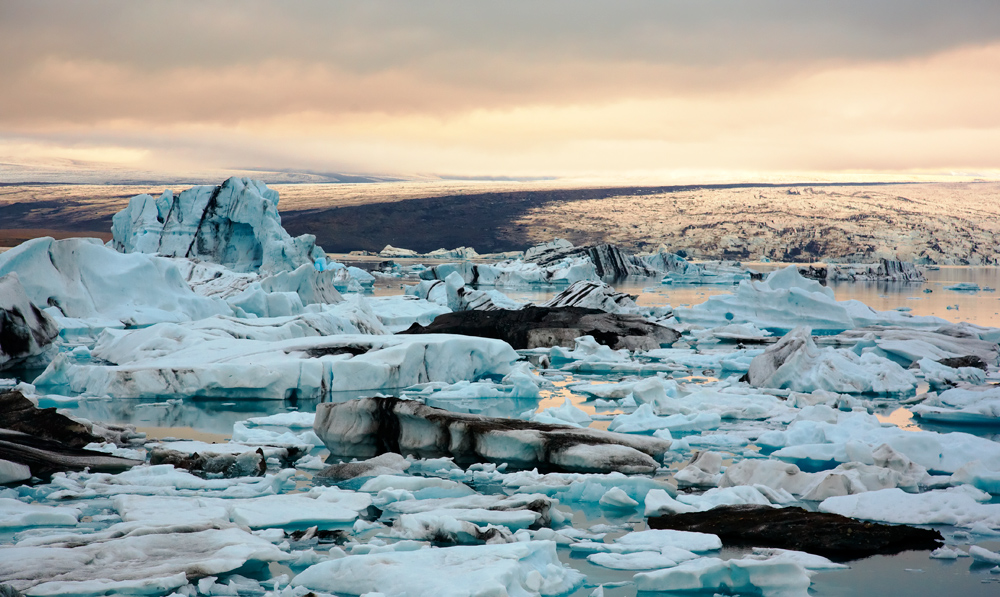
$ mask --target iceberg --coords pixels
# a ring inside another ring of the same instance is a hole
[[[200,296],[192,291],[174,260],[143,254],[123,254],[106,247],[97,239],[72,238],[58,241],[45,237],[31,240],[0,254],[0,277],[15,271],[29,299],[56,319],[61,327],[66,327],[61,318],[85,319],[101,327],[143,326],[161,322],[191,321],[218,315],[234,315],[233,309],[222,299]]]
[[[310,399],[328,398],[336,392],[401,388],[432,381],[453,382],[508,374],[518,354],[503,341],[465,336],[433,334],[409,336],[343,334],[339,335],[280,338],[290,321],[280,326],[258,328],[257,338],[236,338],[216,330],[166,324],[138,330],[105,332],[92,353],[84,349],[60,354],[36,380],[36,386],[54,391],[88,395],[139,398],[186,398],[192,396],[220,399],[285,399],[293,396]]]
[[[0,546],[0,581],[28,595],[38,595],[75,597],[111,594],[163,594],[186,585],[188,581],[233,571],[249,562],[280,562],[290,559],[289,555],[267,541],[238,528],[214,528],[212,524],[175,526],[133,526],[127,534],[77,532],[22,540],[12,546]]]
[[[277,208],[279,195],[260,181],[234,177],[217,186],[196,186],[177,195],[167,189],[158,199],[148,195],[139,195],[131,199],[127,208],[113,217],[111,246],[121,253],[154,253],[162,256],[195,258],[223,265],[236,272],[274,273],[293,270],[303,265],[312,265],[316,259],[326,257],[321,249],[315,246],[315,237],[309,234],[292,239],[281,225]]]
[[[799,327],[786,334],[781,340],[754,358],[750,365],[747,375],[748,382],[755,387],[786,389],[802,392],[811,392],[817,390],[851,394],[888,394],[908,392],[916,386],[917,381],[914,375],[894,362],[867,351],[860,356],[849,350],[817,347],[808,329]]]
[[[830,497],[819,504],[819,510],[859,519],[899,524],[943,524],[969,528],[980,525],[993,530],[1000,529],[1000,504],[987,504],[991,495],[967,485],[957,487],[917,494],[910,494],[896,488],[892,488],[853,495]]]
[[[732,324],[752,323],[759,328],[778,333],[786,333],[796,327],[807,327],[820,334],[833,334],[869,325],[892,325],[921,328],[931,328],[948,325],[948,321],[934,317],[918,317],[896,311],[877,312],[857,301],[836,301],[832,290],[816,282],[802,277],[794,266],[771,272],[763,281],[744,280],[740,282],[734,294],[713,295],[703,303],[687,308],[675,308],[674,315],[679,322],[711,328]]]
[[[561,563],[556,552],[556,543],[549,541],[532,541],[498,545],[466,546],[421,549],[414,551],[353,555],[313,565],[297,575],[292,581],[292,585],[319,591],[358,595],[375,592],[391,595],[407,595],[411,597],[484,597],[496,595],[526,596],[531,595],[557,596],[567,594],[582,584],[584,576]]]
[[[427,458],[450,456],[464,461],[507,463],[523,467],[548,466],[573,471],[648,473],[657,470],[657,461],[669,447],[670,441],[560,425],[551,425],[449,412],[413,401],[390,398],[366,398],[340,403],[318,404],[314,430],[334,455],[368,458],[387,451]]]

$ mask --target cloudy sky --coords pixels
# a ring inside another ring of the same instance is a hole
[[[664,176],[760,178],[825,174],[833,176],[908,174],[995,176],[1000,169],[1000,6],[996,0],[841,0],[837,1],[769,0],[442,2],[70,2],[0,0],[0,162],[98,164],[175,173],[216,168],[263,168],[412,176]]]

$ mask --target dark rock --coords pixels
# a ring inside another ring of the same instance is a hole
[[[826,281],[828,270],[826,267],[817,267],[810,265],[809,266],[798,268],[800,275],[805,278],[822,281]]]
[[[166,464],[195,473],[232,478],[248,476],[263,476],[268,468],[263,450],[259,447],[256,451],[237,454],[220,454],[207,452],[190,454],[168,449],[158,448],[153,450],[149,460],[152,465]]]
[[[531,306],[518,310],[466,311],[440,315],[426,327],[416,323],[400,334],[450,333],[504,340],[515,349],[558,346],[573,347],[575,338],[586,335],[593,336],[598,342],[614,349],[647,350],[671,345],[680,337],[679,333],[669,328],[658,325],[636,315],[606,313],[599,310],[574,307],[549,308]]]
[[[978,368],[984,371],[987,371],[987,364],[981,357],[974,355],[968,355],[959,357],[945,358],[938,361],[939,363],[952,368],[971,367]]]
[[[595,429],[543,424],[519,420],[451,412],[427,406],[418,401],[381,397],[371,397],[339,403],[322,403],[317,406],[314,430],[334,456],[368,458],[390,452],[422,458],[452,457],[461,462],[506,462],[515,467],[591,472],[653,473],[658,468],[658,461],[670,445],[669,441],[651,437],[614,433]]]
[[[119,473],[144,462],[142,461],[116,457],[102,452],[70,447],[62,443],[29,435],[15,431],[0,429],[0,459],[29,466],[32,476],[45,479],[57,472],[89,470],[93,472]]]
[[[89,443],[102,442],[103,438],[92,433],[86,425],[58,413],[56,408],[40,409],[18,390],[0,393],[0,428],[16,431],[38,438],[61,443],[70,448],[81,448]]]
[[[411,463],[395,452],[387,452],[373,458],[358,462],[346,462],[331,464],[319,472],[315,476],[337,481],[342,481],[359,477],[367,477],[385,474],[393,475],[402,473],[408,469]]]
[[[707,511],[648,518],[649,527],[653,529],[668,529],[717,534],[725,546],[744,547],[770,547],[803,551],[840,561],[852,560],[881,554],[888,555],[910,550],[930,550],[941,546],[944,540],[938,531],[903,525],[889,525],[861,521],[835,514],[812,512],[797,507],[779,508],[755,505],[738,505],[734,506],[720,506]]]

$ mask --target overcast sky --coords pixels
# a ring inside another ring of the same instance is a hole
[[[63,2],[0,0],[0,162],[71,160],[173,172],[209,168],[264,168],[406,175],[573,176],[689,175],[782,176],[788,173],[995,173],[1000,165],[1000,2],[965,0],[720,1],[414,2]]]

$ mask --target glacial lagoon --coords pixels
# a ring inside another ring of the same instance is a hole
[[[233,426],[248,419],[288,412],[310,412],[316,409],[316,401],[235,400],[231,401],[189,399],[160,401],[54,396],[40,400],[40,406],[59,406],[67,412],[91,420],[134,425],[150,439],[189,439],[210,442],[226,441],[233,436]],[[970,562],[971,558],[948,560],[930,558],[928,552],[907,552],[893,556],[876,556],[848,563],[851,569],[820,572],[813,579],[809,595],[903,594],[920,595],[960,594],[965,595],[995,595],[1000,588],[1000,575],[991,573],[992,565]],[[878,310],[904,309],[915,315],[932,315],[954,322],[965,321],[984,326],[1000,326],[1000,297],[988,289],[1000,287],[1000,268],[976,267],[944,267],[926,272],[927,283],[830,282],[837,300],[857,299]],[[563,373],[553,368],[542,373],[551,384],[534,399],[486,398],[442,398],[427,403],[457,411],[513,417],[560,406],[566,399],[594,418],[593,427],[606,428],[611,418],[623,412],[621,408],[598,404],[591,395],[573,390],[575,384],[615,383],[630,376],[621,374]],[[616,282],[616,290],[637,295],[639,306],[695,305],[710,296],[733,291],[729,286],[680,286],[660,284],[658,278]],[[1000,442],[996,427],[929,423],[914,419],[904,402],[927,386],[907,394],[869,399],[868,406],[882,420],[912,430],[961,431]],[[609,511],[592,503],[564,502],[561,506],[575,528],[607,530],[606,541],[623,535],[626,529],[637,531],[645,529],[643,516],[637,512]],[[559,560],[585,574],[588,582],[571,595],[591,595],[596,584],[604,586],[604,596],[636,595],[632,571],[617,571],[593,565],[582,555],[560,547]],[[732,372],[693,367],[669,374],[690,387],[712,382]],[[995,551],[1000,547],[1000,538],[963,534],[963,530],[941,526],[947,541],[966,546],[971,542]],[[540,302],[550,298],[557,288],[508,289],[504,291],[514,300]],[[754,427],[753,421],[727,421],[704,434],[742,433]],[[747,445],[706,445],[727,455],[729,464],[743,456]],[[376,284],[373,296],[387,296],[403,292],[398,280]],[[684,465],[690,453],[678,453],[657,476],[668,476]],[[295,574],[288,566],[272,564],[268,571],[256,573],[262,581],[270,574]],[[726,548],[714,554],[725,559],[741,558],[750,550]],[[948,290],[944,287],[964,282],[977,284],[982,290],[975,292]],[[674,439],[693,439],[702,435],[700,431],[672,432]],[[311,486],[308,471],[301,471],[296,492]],[[765,272],[780,267],[776,264],[748,264],[754,269]],[[300,430],[265,426],[259,429],[283,434]],[[352,392],[333,398],[346,400],[375,392]],[[18,377],[29,382],[37,371],[15,371]],[[319,446],[312,453],[323,457],[327,452]],[[714,346],[711,351],[727,350],[727,346]],[[480,491],[497,491],[486,484]],[[996,496],[989,503],[1000,504]]]

